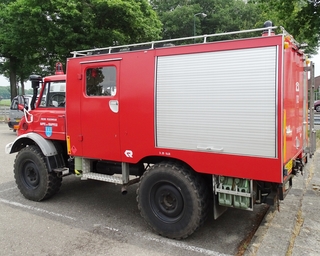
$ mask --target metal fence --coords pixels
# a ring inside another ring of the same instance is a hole
[[[314,124],[316,125],[320,125],[320,115],[316,113],[315,112],[314,119]],[[308,114],[308,119],[310,122],[309,118],[310,120],[310,116]]]
[[[10,107],[0,106],[0,122],[7,122],[9,117],[9,111]]]

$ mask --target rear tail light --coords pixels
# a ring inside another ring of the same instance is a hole
[[[28,124],[24,122],[22,125],[22,129],[24,130],[28,130]]]

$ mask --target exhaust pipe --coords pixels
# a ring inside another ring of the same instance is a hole
[[[134,184],[139,182],[140,180],[140,178],[136,178],[129,181],[129,182],[123,185],[122,185],[121,189],[121,193],[122,195],[126,195],[127,193],[127,187]]]
[[[127,193],[127,185],[123,185],[121,189],[121,193],[122,195],[126,195]]]

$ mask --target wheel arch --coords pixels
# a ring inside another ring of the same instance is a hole
[[[168,162],[172,162],[179,163],[183,165],[186,165],[194,171],[195,171],[188,163],[180,159],[172,157],[162,156],[157,156],[149,155],[151,156],[147,156],[141,159],[139,162],[146,163],[150,163],[154,164],[164,162],[164,161]]]
[[[44,155],[48,157],[53,156],[58,154],[57,150],[53,142],[44,138],[38,134],[34,133],[28,133],[18,137],[15,141],[11,143],[6,146],[6,152],[9,154],[17,152],[28,145],[38,145]]]
[[[210,174],[199,172],[196,171],[189,163],[178,158],[163,156],[154,156],[150,155],[143,158],[138,162],[142,162],[141,163],[155,164],[163,162],[169,162],[186,166],[191,169],[194,173],[197,173],[197,175],[200,175],[205,179],[212,185],[212,175]]]

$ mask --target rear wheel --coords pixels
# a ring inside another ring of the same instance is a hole
[[[137,192],[138,207],[142,216],[151,227],[159,234],[166,237],[178,239],[185,238],[192,234],[206,219],[208,212],[208,190],[206,184],[200,175],[196,174],[187,166],[174,162],[163,162],[155,165],[145,172],[141,179]]]
[[[315,107],[316,112],[320,112],[320,105],[319,105]]]
[[[36,201],[40,201],[50,197],[59,191],[61,184],[62,178],[58,177],[56,173],[52,172],[49,172],[45,159],[45,157],[41,151],[37,146],[32,145],[22,149],[18,154],[15,160],[14,167],[14,174],[17,186],[24,197],[30,200]]]

